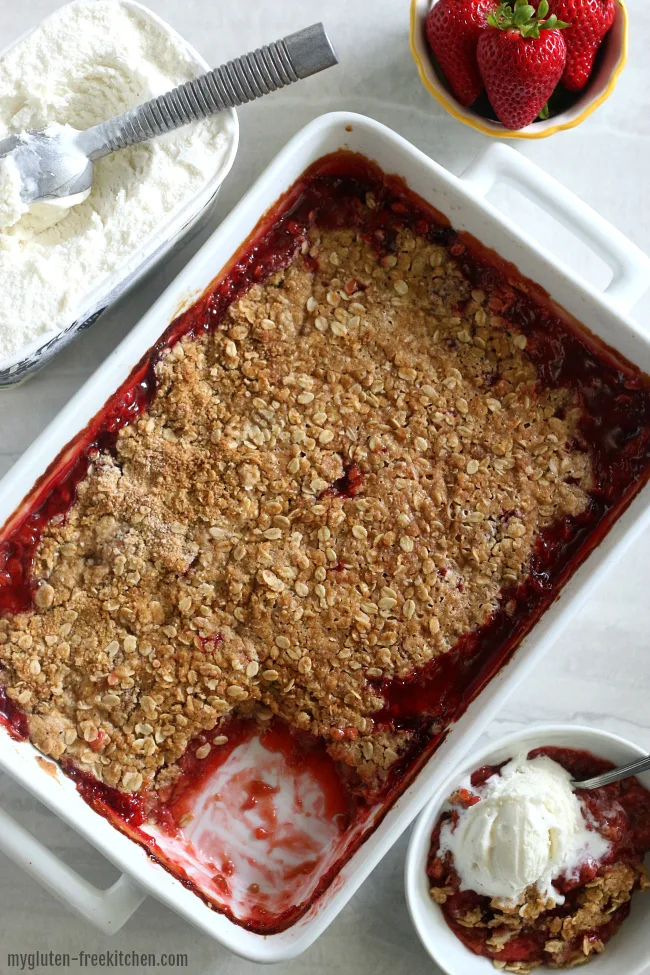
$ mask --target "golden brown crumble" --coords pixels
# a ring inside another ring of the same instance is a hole
[[[397,253],[380,259],[353,231],[312,231],[310,246],[320,268],[312,272],[300,256],[229,309],[223,327],[206,337],[178,342],[156,367],[159,387],[149,410],[119,434],[115,456],[97,455],[65,520],[55,518],[44,534],[35,562],[36,610],[0,621],[0,660],[7,692],[30,716],[30,737],[45,754],[69,759],[125,792],[166,783],[191,739],[232,712],[282,718],[325,738],[333,757],[351,766],[370,787],[379,783],[410,741],[408,732],[373,731],[372,715],[383,705],[376,681],[405,674],[451,648],[460,636],[488,620],[503,589],[525,578],[535,537],[545,525],[583,510],[592,479],[589,455],[572,447],[581,411],[572,391],[539,389],[522,334],[489,309],[487,294],[473,291],[445,250],[403,231]],[[329,489],[353,465],[361,472],[361,491],[352,498]]]
[[[613,912],[628,902],[636,889],[647,890],[649,885],[644,866],[620,862],[603,868],[596,878],[579,889],[574,911],[570,914],[554,914],[555,903],[539,893],[535,886],[528,887],[516,905],[505,905],[496,898],[490,901],[489,917],[480,906],[455,920],[464,928],[492,928],[492,933],[485,943],[487,949],[498,955],[510,941],[535,929],[549,933],[543,949],[551,958],[544,963],[552,969],[572,968],[586,963],[591,957],[604,951],[606,945],[597,935],[598,929],[610,922]],[[508,962],[493,959],[493,966],[498,970],[524,975],[542,966],[540,961],[526,961]],[[452,887],[434,887],[429,891],[435,903],[444,904],[453,891]]]

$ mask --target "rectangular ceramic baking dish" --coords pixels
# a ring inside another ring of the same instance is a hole
[[[83,330],[95,324],[102,314],[157,264],[168,257],[207,221],[216,201],[220,187],[231,169],[237,151],[239,135],[238,119],[234,108],[225,113],[229,143],[222,165],[201,191],[176,212],[169,215],[152,236],[128,261],[113,270],[111,274],[88,293],[74,320],[48,338],[36,340],[14,356],[0,361],[0,388],[13,386],[24,382],[42,368]],[[210,70],[210,66],[190,44],[159,16],[135,0],[119,0],[123,5],[138,12],[140,17],[162,29],[185,50],[196,66],[197,76]],[[0,59],[33,32],[29,31],[0,53]],[[89,0],[72,0],[71,6],[89,2]]]
[[[650,372],[650,340],[627,314],[650,283],[650,260],[606,222],[516,151],[500,144],[493,146],[458,179],[390,130],[369,118],[340,112],[316,119],[293,138],[236,208],[143,319],[43,433],[0,484],[0,525],[21,504],[26,492],[74,434],[81,431],[179,311],[202,293],[254,228],[262,215],[314,160],[343,146],[375,159],[386,172],[403,175],[412,189],[449,217],[455,228],[467,230],[544,287],[564,308],[646,372]],[[0,814],[0,848],[67,904],[107,932],[117,930],[150,893],[233,952],[257,962],[280,962],[300,954],[321,934],[439,786],[451,766],[457,763],[525,676],[532,670],[598,581],[650,521],[650,485],[646,486],[577,572],[504,669],[490,683],[450,730],[448,737],[306,915],[282,933],[263,936],[248,931],[213,910],[148,857],[147,853],[84,803],[69,778],[49,774],[37,761],[35,748],[0,731],[0,766],[94,845],[125,874],[109,891],[99,891],[75,874],[6,814]],[[498,181],[509,181],[534,197],[538,204],[581,237],[611,268],[613,279],[603,294],[586,284],[507,220],[484,197]]]

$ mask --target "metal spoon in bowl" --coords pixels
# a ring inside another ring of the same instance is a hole
[[[622,766],[601,774],[582,781],[572,780],[571,784],[574,789],[584,789],[588,790],[598,788],[616,782],[633,775],[650,769],[650,756],[634,761]]]
[[[93,161],[114,152],[168,133],[190,123],[253,100],[337,64],[337,56],[323,26],[319,23],[231,61],[132,110],[83,131],[76,130],[70,126],[50,125],[46,129],[13,135],[0,141],[0,163],[15,164],[20,178],[20,197],[25,204],[48,203],[67,208],[81,202],[89,195],[93,179]]]

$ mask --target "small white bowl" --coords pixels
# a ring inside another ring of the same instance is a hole
[[[564,111],[544,121],[537,121],[519,130],[508,129],[499,122],[488,119],[460,103],[452,93],[429,47],[426,37],[426,21],[432,4],[431,0],[411,0],[410,25],[410,44],[412,56],[417,66],[423,84],[434,98],[457,120],[476,129],[486,135],[499,138],[520,139],[540,139],[580,124],[610,96],[627,60],[628,36],[627,12],[622,0],[617,0],[615,20],[604,41],[591,78],[575,102]]]
[[[538,726],[507,736],[478,753],[472,753],[461,766],[457,768],[419,816],[412,834],[407,854],[405,872],[406,897],[411,918],[422,943],[436,964],[448,975],[494,975],[495,970],[490,960],[471,953],[449,928],[438,905],[430,897],[426,868],[431,834],[446,800],[465,776],[483,765],[502,762],[518,751],[549,745],[582,749],[620,765],[646,755],[642,748],[618,736],[592,728],[569,725]],[[650,893],[632,897],[632,910],[619,931],[608,944],[604,953],[595,957],[586,967],[590,975],[640,975],[648,970],[650,959],[648,932],[650,928]],[[650,788],[650,771],[637,776],[645,788]],[[536,972],[551,972],[549,968],[542,966]]]

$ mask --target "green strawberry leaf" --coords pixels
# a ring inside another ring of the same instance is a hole
[[[540,30],[546,30],[561,29],[569,25],[559,20],[555,14],[548,16],[549,10],[549,0],[540,0],[539,6],[537,10],[526,0],[515,0],[514,7],[510,3],[504,2],[491,11],[487,18],[488,25],[499,30],[518,30],[524,38],[536,39],[540,38]]]
[[[550,17],[544,22],[539,25],[541,29],[564,29],[570,25],[566,22],[558,20],[556,16],[552,14],[552,17]]]
[[[520,6],[515,10],[514,17],[514,21],[517,26],[521,26],[526,25],[535,14],[535,9],[531,6],[526,4]]]
[[[550,116],[548,101],[543,107],[540,112],[538,118],[541,120],[547,120]]]

